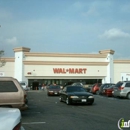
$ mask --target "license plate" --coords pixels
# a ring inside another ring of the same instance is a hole
[[[80,100],[83,102],[84,102],[88,101],[85,99]]]
[[[55,94],[57,94],[56,92]]]

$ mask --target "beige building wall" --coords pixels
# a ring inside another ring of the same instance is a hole
[[[24,53],[25,55],[25,60],[28,61],[58,61],[56,62],[61,61],[67,61],[82,62],[104,62],[107,56],[106,54],[64,54],[60,53],[62,54],[58,53],[33,53],[28,52]]]
[[[48,76],[46,77],[50,76],[51,77],[56,76],[57,78],[62,77],[67,77],[71,76],[79,78],[79,77],[83,77],[87,79],[89,77],[94,77],[92,78],[97,79],[97,77],[105,77],[107,75],[107,71],[106,66],[87,66],[83,65],[85,66],[73,65],[75,66],[69,65],[68,66],[62,65],[63,66],[59,65],[25,65],[25,67],[24,72],[25,76],[31,77],[38,76],[43,77]],[[81,69],[81,73],[72,73],[65,71],[70,69],[74,69],[74,72],[77,68],[78,72],[80,68]],[[61,72],[59,73],[55,73],[54,70],[55,69],[61,69]]]
[[[106,61],[107,57],[107,53],[91,54],[73,54],[55,53],[38,53],[24,52],[24,75],[29,79],[104,79],[107,75],[107,70],[108,62]],[[64,74],[64,70],[65,71],[71,69],[75,69],[73,70],[79,69],[83,69],[82,73],[73,73],[65,72]],[[63,73],[56,73],[55,74],[54,69],[58,69],[62,71],[63,71]],[[86,71],[84,74],[84,69],[86,69]]]
[[[5,59],[6,64],[4,66],[0,67],[0,73],[4,74],[0,76],[5,76],[14,77],[14,58],[3,58],[4,61]]]
[[[15,77],[15,73],[19,75],[20,73],[28,79],[77,79],[103,79],[105,82],[106,78],[104,77],[109,77],[108,74],[111,70],[112,66],[108,68],[110,60],[109,62],[107,59],[111,58],[108,54],[108,53],[113,55],[114,51],[111,50],[99,51],[99,54],[73,54],[53,53],[34,53],[30,52],[30,48],[27,48],[21,47],[19,48],[15,48],[14,50],[15,54],[17,52],[23,52],[23,55],[19,55],[22,57],[21,62],[22,60],[24,70],[21,73],[19,70],[19,61],[15,66],[15,58],[17,57],[11,58],[7,58],[9,57],[3,58],[6,62],[5,66],[0,67],[0,76],[8,76]],[[115,60],[110,64],[114,65],[114,75],[113,72],[114,78],[114,83],[116,83],[120,80],[122,80],[122,75],[126,76],[125,78],[129,76],[130,78],[130,60]],[[73,69],[82,69],[82,73],[67,73],[69,72],[63,73],[54,73],[54,69],[58,69],[63,70],[63,72],[70,68]],[[18,54],[18,58],[20,58]]]
[[[113,65],[113,57],[114,51],[112,50],[103,50],[96,54],[73,54],[53,53],[34,53],[30,52],[30,48],[29,48],[24,47],[14,48],[15,58],[5,58],[6,60],[6,65],[0,68],[0,72],[4,72],[5,76],[9,76],[16,77],[21,80],[21,79],[25,80],[26,79],[72,79],[103,79],[103,82],[109,82],[110,78],[113,74],[114,76],[115,80],[117,80],[115,77],[116,77],[113,73],[113,68],[111,65]],[[66,70],[73,69],[75,69],[72,71],[80,71],[80,73],[71,73]],[[54,69],[59,69],[61,73],[56,73],[55,74]],[[114,69],[116,68],[114,64]],[[117,73],[117,70],[114,72]]]
[[[26,59],[25,57],[26,61],[69,61],[82,62],[86,61],[87,62],[101,62],[105,61],[104,58],[71,58],[61,57],[63,58],[57,57],[26,57]]]
[[[115,78],[114,82],[117,83],[118,81],[122,81],[122,79],[121,74],[124,73],[130,73],[130,60],[114,60],[114,80]],[[124,78],[123,80],[125,80]]]

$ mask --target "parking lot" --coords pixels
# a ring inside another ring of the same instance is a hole
[[[119,118],[123,118],[127,121],[130,120],[130,111],[129,113],[130,105],[130,100],[126,99],[109,97],[102,96],[98,95],[94,95],[95,99],[95,101],[93,105],[67,105],[63,102],[59,102],[59,97],[57,96],[47,96],[46,91],[29,91],[28,94],[28,103],[29,109],[25,111],[22,111],[22,124],[26,130],[43,130],[41,129],[48,130],[99,130],[118,130],[118,126],[117,126]],[[125,128],[126,130],[130,128]]]

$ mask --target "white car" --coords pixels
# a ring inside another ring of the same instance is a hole
[[[20,85],[21,85],[23,89],[27,91],[28,90],[28,86],[27,86],[26,82],[22,81],[21,83],[20,81]]]
[[[15,108],[4,108],[0,107],[0,130],[25,130],[21,125],[21,113],[19,109]]]

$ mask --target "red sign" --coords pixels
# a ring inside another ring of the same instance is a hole
[[[56,74],[67,74],[65,73],[74,74],[86,74],[87,69],[85,68],[67,68],[69,69],[61,68],[53,68],[53,72]]]
[[[27,72],[28,75],[31,75],[31,72]]]

